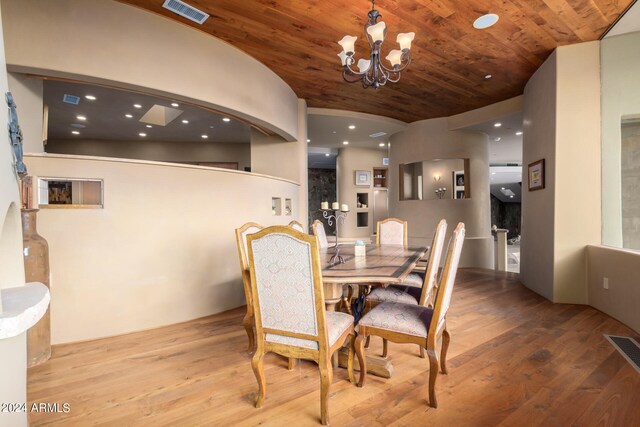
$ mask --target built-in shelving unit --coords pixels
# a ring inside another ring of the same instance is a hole
[[[357,212],[356,215],[356,223],[357,227],[368,227],[369,225],[369,212]]]
[[[388,168],[373,168],[373,188],[388,188]]]
[[[277,216],[283,215],[282,214],[282,199],[280,198],[272,197],[272,215]]]

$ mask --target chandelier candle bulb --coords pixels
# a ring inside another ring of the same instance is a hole
[[[327,210],[329,209],[329,205],[328,202],[321,202],[321,209],[323,210]]]
[[[414,32],[410,32],[408,33],[399,33],[396,40],[399,44],[402,51],[406,50],[410,50],[412,41],[415,37],[415,33]]]
[[[338,43],[342,46],[343,50],[343,52],[347,55],[351,54],[352,55],[355,51],[355,43],[358,37],[354,36],[344,36]]]
[[[359,69],[360,72],[363,73],[367,71],[370,68],[371,60],[359,59],[357,65]]]
[[[336,56],[340,57],[342,65],[344,66],[347,65],[347,61],[349,57],[343,50],[342,52],[341,52]]]
[[[393,67],[398,66],[401,64],[401,57],[403,52],[400,50],[393,50],[387,55],[386,59],[390,62]]]
[[[342,204],[341,207],[341,211],[344,212],[348,212],[349,210],[348,205],[346,204]]]
[[[371,39],[374,43],[380,42],[381,44],[384,40],[386,32],[386,24],[382,21],[374,25],[369,26],[366,30]]]
[[[340,205],[339,202],[333,202],[332,205],[332,209],[334,210],[338,210],[340,209]]]

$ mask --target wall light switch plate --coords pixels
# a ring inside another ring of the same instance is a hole
[[[607,290],[609,289],[609,280],[606,276],[603,280],[603,287],[606,291]]]

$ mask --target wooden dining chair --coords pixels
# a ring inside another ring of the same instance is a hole
[[[306,231],[303,225],[299,222],[295,220],[293,220],[287,225],[301,232],[306,233]]]
[[[408,246],[407,229],[408,227],[407,222],[396,218],[389,218],[377,222],[376,243],[378,245],[401,245]]]
[[[328,402],[330,386],[332,381],[332,356],[349,338],[348,371],[350,382],[355,383],[353,374],[354,340],[354,317],[346,313],[326,311],[325,307],[320,257],[317,238],[285,226],[272,226],[247,236],[251,282],[256,329],[257,349],[251,363],[260,388],[255,405],[258,409],[263,405],[266,393],[266,381],[264,371],[264,355],[270,351],[288,357],[309,359],[319,364],[321,382],[321,421],[324,426],[329,424]],[[358,357],[362,369],[364,357],[361,352]]]
[[[387,288],[381,287],[375,287],[367,297],[367,302],[370,308],[372,308],[381,303],[388,301],[415,305],[432,306],[435,293],[437,289],[437,277],[441,258],[443,251],[447,226],[446,220],[442,219],[437,226],[433,238],[425,274],[421,276],[422,281],[420,287],[416,287],[412,284],[408,285],[404,283],[399,285],[391,285]],[[383,339],[383,357],[387,357],[388,347],[387,339]],[[420,350],[420,357],[425,358],[424,349],[421,345]]]
[[[249,222],[235,230],[237,247],[239,255],[242,278],[247,308],[246,313],[243,319],[243,325],[247,334],[249,342],[247,351],[251,353],[255,350],[254,317],[251,288],[246,237],[250,234],[257,232],[264,228],[262,225],[253,222]]]
[[[326,248],[329,246],[324,226],[322,222],[316,219],[312,224],[312,228],[313,234],[317,237],[320,248]]]
[[[360,320],[358,327],[358,335],[355,343],[358,354],[363,353],[364,339],[373,334],[397,343],[411,343],[418,344],[426,348],[430,363],[429,376],[429,402],[431,407],[437,408],[435,386],[439,365],[443,374],[447,374],[446,361],[446,356],[450,341],[450,335],[446,326],[446,315],[449,308],[455,279],[465,235],[465,228],[463,223],[459,223],[454,232],[449,243],[445,265],[433,308],[422,305],[413,305],[394,302],[385,302],[375,307]],[[442,336],[442,346],[439,362],[436,352],[436,343]],[[363,387],[366,376],[366,369],[362,369],[358,385]]]

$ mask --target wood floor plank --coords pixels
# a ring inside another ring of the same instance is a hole
[[[450,425],[463,426],[640,425],[640,376],[603,337],[604,333],[639,336],[619,322],[588,306],[553,304],[522,286],[516,274],[477,269],[460,269],[447,322],[452,335],[448,359],[449,375],[437,376],[438,409],[428,407],[428,360],[419,358],[416,346],[390,343],[389,352],[395,371],[390,380],[368,375],[364,389],[349,383],[345,369],[335,368],[329,407],[332,426],[377,426]],[[70,403],[70,413],[29,413],[31,426],[135,425],[140,426],[255,426],[317,426],[320,418],[320,383],[317,365],[304,360],[288,372],[286,360],[274,354],[266,357],[267,395],[263,409],[254,408],[257,386],[246,349],[247,340],[242,323],[244,308],[161,328],[86,342],[54,346],[51,360],[28,371],[28,403]],[[373,340],[368,352],[381,353],[381,340]]]

